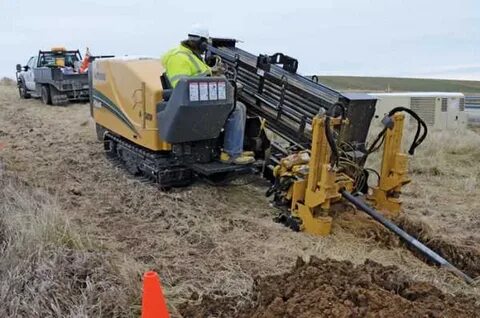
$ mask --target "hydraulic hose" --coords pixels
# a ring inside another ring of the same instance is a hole
[[[415,119],[417,120],[417,130],[414,139],[410,148],[408,152],[409,152],[410,155],[413,155],[416,148],[423,142],[426,137],[428,131],[427,128],[426,124],[415,112],[408,108],[402,107],[395,107],[389,112],[389,116],[392,116],[397,112],[403,111],[409,114]],[[420,136],[421,128],[423,128],[423,131],[422,136]]]
[[[475,281],[470,277],[454,266],[445,259],[403,230],[374,209],[367,205],[364,201],[350,193],[343,188],[340,192],[345,199],[355,205],[359,209],[366,213],[402,239],[410,246],[414,248],[431,261],[447,269],[463,279],[469,284],[473,284]]]
[[[403,111],[407,113],[413,117],[417,122],[417,129],[415,134],[414,139],[408,151],[409,154],[412,155],[414,154],[416,148],[423,142],[427,135],[428,130],[426,124],[415,112],[408,108],[402,107],[395,107],[388,113],[388,117],[392,117],[395,113]],[[386,126],[378,135],[368,150],[369,154],[377,150],[383,142],[386,132],[388,128]],[[420,136],[421,132],[423,134]]]
[[[333,134],[332,130],[330,126],[330,118],[334,116],[335,116],[335,110],[336,108],[340,108],[341,112],[341,119],[344,120],[346,115],[346,111],[345,107],[342,103],[338,102],[337,102],[327,111],[325,121],[325,133],[327,141],[331,149],[333,157],[333,161],[335,162],[335,166],[338,166],[339,162],[339,154],[338,150]]]

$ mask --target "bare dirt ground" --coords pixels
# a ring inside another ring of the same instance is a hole
[[[475,301],[474,297],[456,296],[445,294],[430,284],[410,281],[398,273],[398,268],[394,266],[386,267],[368,260],[364,264],[356,266],[348,261],[321,260],[313,257],[308,264],[299,259],[295,267],[288,273],[257,279],[254,284],[254,302],[242,308],[234,308],[232,299],[224,299],[220,302],[205,297],[199,305],[185,307],[180,310],[188,317],[206,317],[210,316],[231,317],[279,318],[284,317],[295,318],[328,317],[473,317],[478,314],[480,304]]]
[[[342,216],[330,237],[321,238],[293,232],[271,221],[273,211],[264,195],[265,185],[260,181],[241,187],[214,187],[199,183],[189,187],[162,192],[154,186],[131,177],[122,169],[104,157],[101,143],[96,142],[94,128],[87,104],[76,104],[65,107],[46,106],[37,100],[20,100],[14,87],[0,86],[0,161],[4,170],[29,188],[41,190],[51,197],[62,213],[71,219],[71,227],[89,243],[89,248],[102,254],[118,276],[114,286],[125,286],[124,298],[108,289],[104,290],[105,299],[119,299],[118,309],[105,306],[100,316],[113,317],[137,316],[139,308],[142,272],[151,269],[159,271],[173,317],[191,316],[183,303],[187,302],[194,306],[206,299],[230,299],[229,307],[238,308],[269,305],[258,300],[258,284],[264,276],[267,283],[286,279],[281,276],[290,269],[298,257],[308,260],[312,256],[360,265],[351,277],[368,268],[364,263],[367,259],[379,264],[374,267],[396,266],[394,280],[424,282],[428,288],[449,300],[446,305],[435,312],[469,313],[473,307],[450,295],[461,293],[480,301],[478,290],[443,270],[427,265],[390,235],[359,213]],[[478,207],[480,191],[477,185],[480,175],[479,165],[471,161],[480,158],[477,133],[468,132],[469,143],[460,144],[461,136],[440,136],[413,161],[414,183],[407,188],[405,199],[406,223],[432,242],[451,242],[453,250],[468,248],[472,256],[458,254],[459,259],[472,259],[474,268],[464,266],[473,274],[479,263]],[[415,300],[394,296],[402,292],[397,290],[391,298],[399,307]],[[85,316],[98,316],[98,312],[85,306]],[[244,317],[278,317],[255,315],[254,311],[246,311]],[[393,289],[383,288],[379,295],[391,294]],[[67,316],[62,310],[50,314],[54,316]],[[360,226],[350,226],[360,219]],[[9,311],[4,316],[15,316]],[[75,288],[86,288],[87,284]]]

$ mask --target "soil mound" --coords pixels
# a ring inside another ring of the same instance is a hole
[[[362,265],[357,266],[347,261],[322,260],[313,257],[308,263],[298,260],[296,265],[289,273],[256,279],[253,288],[253,301],[248,304],[242,304],[242,300],[206,297],[198,304],[185,304],[179,309],[184,317],[203,317],[274,318],[346,317],[475,317],[480,311],[480,304],[476,304],[474,299],[463,295],[455,296],[445,294],[435,287],[427,283],[409,281],[399,273],[397,267],[393,266],[386,267],[368,260]]]

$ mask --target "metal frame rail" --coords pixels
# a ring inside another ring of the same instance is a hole
[[[352,117],[352,125],[340,134],[347,141],[354,145],[364,145],[371,119],[375,110],[375,99],[365,94],[350,95],[341,93],[301,75],[295,73],[298,64],[297,60],[279,53],[272,56],[264,55],[257,56],[235,47],[236,39],[213,39],[207,51],[207,59],[211,56],[219,56],[227,66],[227,76],[234,78],[243,86],[240,94],[239,99],[246,104],[250,114],[259,116],[266,119],[266,125],[271,130],[299,148],[310,148],[311,136],[311,124],[314,116],[323,110],[328,110],[333,104],[340,102],[347,108],[347,118]]]

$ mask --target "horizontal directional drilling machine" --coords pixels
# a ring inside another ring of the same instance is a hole
[[[164,188],[187,185],[200,178],[216,182],[228,180],[235,176],[258,173],[273,182],[267,193],[279,209],[277,220],[294,230],[319,235],[327,235],[331,232],[332,211],[340,211],[347,204],[353,205],[401,237],[406,243],[419,251],[429,260],[453,271],[467,281],[472,280],[447,261],[394,224],[388,217],[397,216],[401,210],[400,192],[403,186],[411,181],[408,176],[408,155],[402,152],[405,112],[417,120],[417,130],[409,151],[411,155],[426,137],[427,129],[422,119],[409,109],[395,108],[383,119],[384,128],[368,148],[366,142],[375,108],[376,100],[369,95],[341,93],[297,73],[298,60],[280,53],[256,56],[237,47],[234,39],[213,38],[205,55],[206,60],[224,69],[224,76],[183,78],[172,89],[160,59],[144,58],[111,58],[96,60],[90,65],[91,113],[96,123],[97,137],[103,142],[107,156],[120,160],[129,172],[149,178]],[[223,126],[238,101],[245,103],[247,110],[244,149],[255,153],[257,160],[253,165],[234,165],[219,161],[223,136]],[[364,167],[369,154],[382,149],[383,153],[380,172]],[[378,182],[374,185],[368,185],[369,176],[374,173]]]

